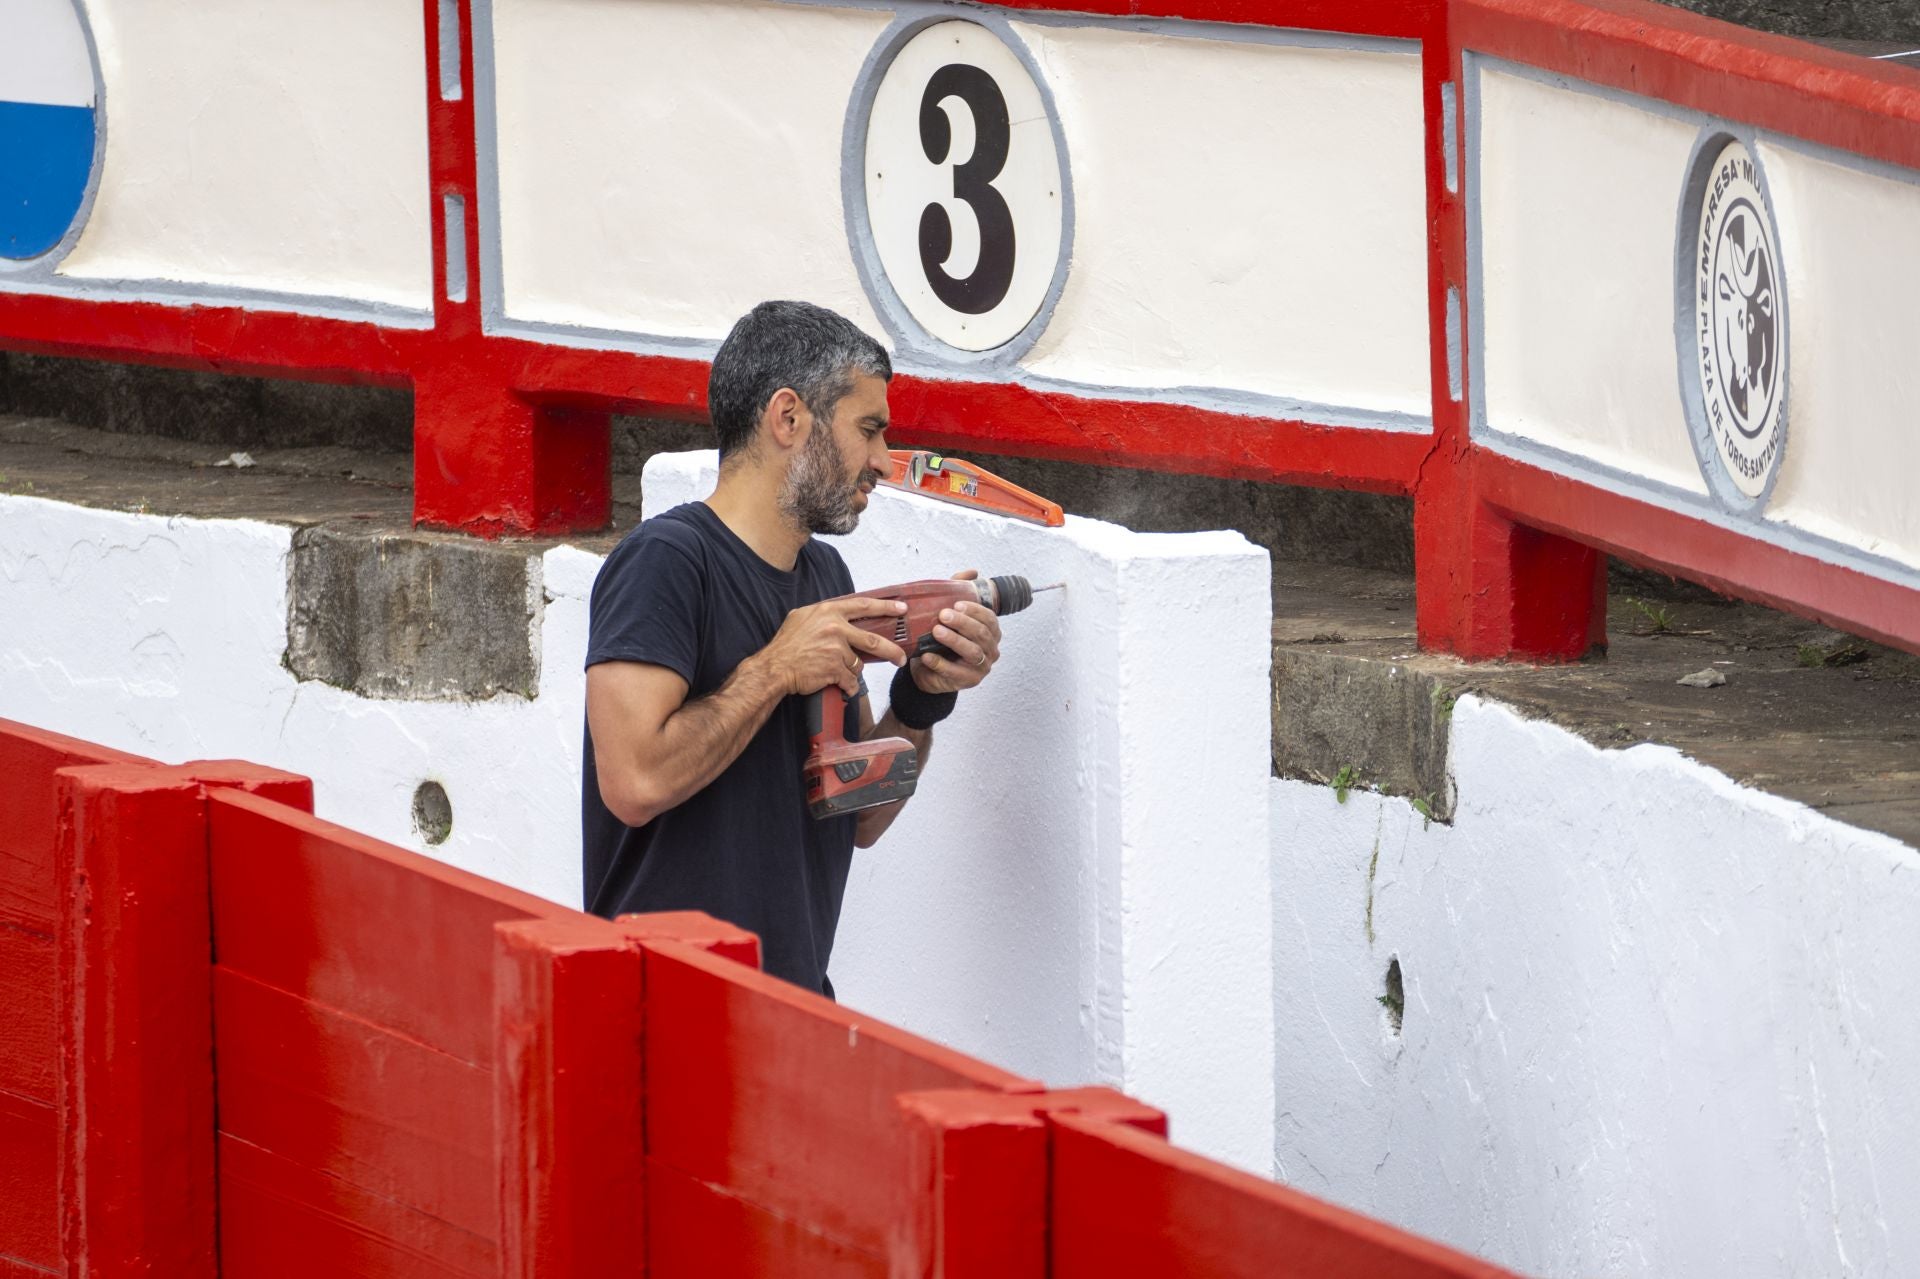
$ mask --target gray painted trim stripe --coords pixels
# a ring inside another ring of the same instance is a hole
[[[1461,343],[1461,301],[1459,287],[1449,284],[1446,296],[1445,336],[1449,398],[1455,402],[1460,401],[1463,391],[1462,379],[1463,375]]]
[[[464,197],[456,193],[446,193],[443,198],[445,269],[445,286],[447,301],[464,304],[468,295],[468,280],[465,221],[466,203]]]
[[[1458,110],[1456,86],[1450,79],[1440,85],[1442,113],[1442,137],[1443,159],[1446,189],[1451,194],[1457,194],[1459,189],[1458,154],[1459,147],[1458,132]]]
[[[147,302],[179,307],[223,306],[377,324],[389,328],[432,329],[434,321],[433,311],[347,297],[301,294],[272,290],[240,288],[166,280],[71,280],[64,277],[27,283],[0,277],[0,293],[52,296],[104,302]]]
[[[443,101],[460,101],[464,92],[461,74],[459,0],[438,0],[438,53],[439,93]]]

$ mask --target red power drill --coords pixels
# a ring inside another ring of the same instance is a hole
[[[918,775],[917,751],[906,739],[891,737],[849,743],[844,734],[846,695],[838,685],[830,685],[808,698],[809,753],[803,771],[810,814],[817,819],[845,814],[906,799],[914,792]],[[893,641],[911,658],[928,652],[951,659],[956,655],[932,636],[942,611],[964,602],[979,602],[1002,617],[1027,608],[1035,591],[1023,576],[1002,576],[975,580],[936,579],[916,581],[842,597],[904,601],[908,606],[906,614],[855,620],[853,625]]]

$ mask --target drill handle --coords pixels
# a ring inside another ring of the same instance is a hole
[[[844,691],[838,684],[830,684],[806,698],[806,725],[810,743],[816,747],[825,741],[844,740],[844,719],[847,699]]]

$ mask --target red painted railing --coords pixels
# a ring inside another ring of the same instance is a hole
[[[1179,404],[1087,397],[1007,383],[902,376],[893,390],[895,434],[904,442],[1414,496],[1420,643],[1469,656],[1577,657],[1603,638],[1602,553],[1613,553],[1920,652],[1920,591],[1869,571],[1843,568],[1678,510],[1492,453],[1470,439],[1467,394],[1455,395],[1449,381],[1473,376],[1470,352],[1448,349],[1448,331],[1467,342],[1471,314],[1449,326],[1449,294],[1469,307],[1465,190],[1448,191],[1448,91],[1462,84],[1463,49],[1580,77],[1892,163],[1920,168],[1920,91],[1900,72],[1633,0],[1440,0],[1386,6],[1354,0],[1173,0],[1047,4],[1018,0],[1008,7],[1186,18],[1419,40],[1423,53],[1432,433],[1379,431]],[[463,201],[466,290],[458,302],[448,298],[445,220],[432,217],[435,310],[431,329],[223,307],[0,293],[0,343],[15,349],[259,374],[411,386],[415,395],[415,520],[482,533],[553,532],[602,527],[610,514],[610,411],[693,419],[704,414],[707,366],[702,360],[561,345],[483,331],[474,93],[448,98],[429,88],[427,108],[432,206],[451,196]],[[455,16],[463,84],[475,84],[472,0],[423,0],[429,87],[437,84],[442,13]]]
[[[702,915],[641,916],[608,923],[315,820],[307,780],[236,762],[166,767],[0,720],[0,973],[0,1275],[524,1276],[913,1275],[1011,1279],[1082,1274],[1494,1277],[1495,1268],[1170,1147],[1162,1114],[1105,1088],[1050,1091],[758,973],[756,939]]]

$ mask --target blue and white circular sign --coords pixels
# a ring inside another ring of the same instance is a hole
[[[41,259],[61,246],[81,216],[97,159],[97,78],[85,18],[76,0],[0,0],[0,265]]]

